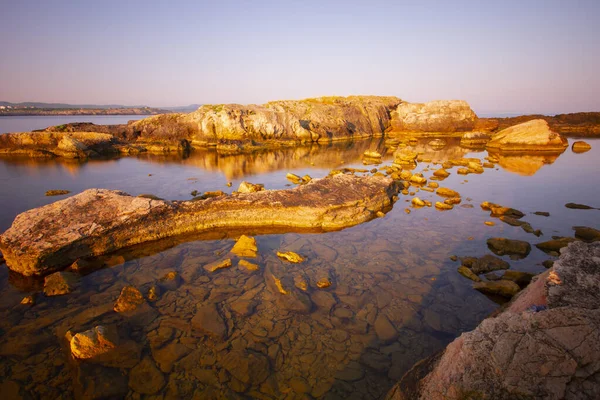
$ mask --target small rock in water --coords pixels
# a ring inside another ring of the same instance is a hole
[[[300,263],[304,261],[304,258],[296,253],[291,251],[285,252],[279,252],[278,250],[277,255],[278,257],[287,261],[291,263]]]
[[[440,196],[453,198],[460,197],[460,193],[448,188],[441,187],[437,189],[436,193]]]
[[[576,226],[572,228],[575,230],[575,237],[584,241],[589,242],[593,242],[600,241],[600,230],[588,227],[582,226]]]
[[[504,238],[491,238],[486,241],[489,249],[493,252],[498,255],[513,255],[518,257],[523,258],[527,256],[531,250],[531,246],[528,242],[517,240],[512,240]]]
[[[26,296],[21,300],[20,304],[25,305],[35,305],[35,294],[33,294],[31,295]]]
[[[546,260],[542,262],[542,264],[543,266],[548,269],[553,267],[554,263],[554,260]]]
[[[457,271],[463,276],[467,278],[476,282],[480,282],[481,280],[480,278],[467,267],[463,265],[459,267]]]
[[[421,207],[425,206],[425,203],[419,197],[415,197],[412,199],[412,203],[414,206]]]
[[[429,182],[428,185],[429,188],[435,189],[439,188],[439,184],[436,182]]]
[[[595,208],[587,205],[575,203],[568,203],[564,205],[566,206],[564,207],[571,209],[585,209],[585,210],[589,209],[593,209]]]
[[[577,239],[569,237],[559,237],[561,238],[554,239],[544,242],[539,243],[535,245],[537,248],[547,253],[555,252],[558,253],[562,248],[566,247],[570,243],[577,241]]]
[[[231,250],[231,254],[232,253],[240,257],[246,257],[255,258],[257,255],[257,250],[258,252],[256,241],[254,237],[250,237],[245,235],[241,235]]]
[[[550,213],[549,212],[545,212],[537,211],[533,213],[536,215],[548,217],[550,216]]]
[[[149,291],[148,289],[148,294],[147,296],[148,300],[152,302],[158,300],[158,299],[160,295],[160,290],[158,286],[154,285],[150,287]]]
[[[292,173],[287,173],[286,176],[286,178],[295,184],[299,184],[303,182],[303,179],[299,176]]]
[[[113,327],[97,326],[89,330],[75,334],[70,341],[70,347],[72,355],[76,358],[83,359],[88,359],[105,353],[113,349],[118,345],[119,339],[115,329]]]
[[[45,277],[44,282],[44,294],[47,296],[53,296],[64,295],[70,293],[75,289],[78,282],[78,275],[74,273],[68,272],[56,272]]]
[[[226,185],[227,187],[231,187],[232,186],[232,182],[227,182]]]
[[[503,275],[501,279],[510,281],[514,282],[519,285],[520,289],[526,287],[531,281],[534,275],[530,273],[510,270],[506,270]]]
[[[453,255],[449,257],[451,261],[458,261],[458,257],[455,255]]]
[[[378,152],[376,151],[370,151],[368,150],[363,153],[364,158],[379,159],[383,156]]]
[[[502,270],[509,269],[510,267],[509,263],[497,257],[488,254],[474,260],[470,266],[470,269],[477,275],[498,270]]]
[[[215,261],[215,262],[204,265],[204,269],[209,272],[214,272],[220,269],[231,267],[232,264],[231,259],[224,259],[226,260]]]
[[[251,193],[258,192],[264,190],[264,185],[262,184],[254,184],[246,181],[242,181],[244,182],[241,182],[237,191],[240,193]]]
[[[445,204],[453,205],[460,204],[462,200],[460,197],[452,197],[454,198],[449,198],[445,200],[444,201]]]
[[[316,282],[316,286],[321,289],[327,288],[331,286],[332,284],[329,278],[327,277],[323,277]]]
[[[440,202],[436,202],[435,205],[436,208],[440,210],[449,210],[453,209],[453,205],[448,204]]]
[[[483,293],[497,295],[508,298],[512,298],[516,294],[519,292],[520,288],[516,283],[511,281],[505,280],[501,280],[497,281],[478,282],[473,285],[473,288]]]
[[[572,151],[575,153],[583,153],[588,151],[591,149],[591,145],[583,141],[577,141],[573,143],[572,147]]]
[[[145,301],[140,291],[136,288],[132,286],[125,286],[122,290],[113,308],[115,312],[126,312],[134,310]]]
[[[491,221],[485,221],[484,224],[488,226],[495,226],[495,222]]]
[[[408,208],[407,208],[404,210],[406,214],[410,214],[411,212],[412,211]]]
[[[439,178],[446,178],[451,174],[443,168],[442,168],[435,171],[434,171],[433,175]]]
[[[71,193],[71,191],[67,190],[49,190],[45,192],[45,196],[56,196],[65,195]]]
[[[245,260],[241,259],[238,263],[238,268],[242,270],[249,271],[251,271],[250,272],[259,270],[259,265],[255,264]]]

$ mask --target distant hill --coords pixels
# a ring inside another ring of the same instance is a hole
[[[199,104],[193,104],[186,106],[166,107],[161,107],[164,109],[175,112],[186,113],[192,112],[197,110],[201,105]]]

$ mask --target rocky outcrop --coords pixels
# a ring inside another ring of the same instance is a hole
[[[600,112],[579,112],[581,113],[559,114],[554,116],[538,115],[528,115],[508,118],[488,119],[481,119],[488,123],[495,123],[499,129],[504,129],[511,126],[536,119],[543,119],[547,121],[552,130],[559,133],[564,136],[585,137],[600,137]]]
[[[600,243],[575,242],[562,252],[560,258],[550,270],[541,275],[514,299],[502,314],[485,320],[474,330],[463,334],[451,343],[442,354],[420,363],[407,373],[388,395],[388,399],[463,399],[467,398],[488,399],[575,399],[600,397],[600,296],[597,289],[600,284]]]
[[[192,234],[210,230],[238,228],[251,229],[262,228],[274,230],[336,230],[361,223],[376,217],[377,213],[390,208],[392,204],[392,197],[398,192],[393,179],[380,176],[363,177],[339,174],[334,176],[318,179],[289,190],[276,190],[216,197],[198,201],[164,201],[131,196],[123,192],[100,189],[90,189],[69,198],[19,214],[10,228],[0,236],[0,247],[10,269],[23,275],[45,275],[69,265],[80,258],[105,254],[133,245],[186,234]]]
[[[392,119],[391,123],[393,131],[400,132],[443,132],[447,133],[469,131],[474,129],[478,118],[466,101],[458,100],[441,100],[424,103],[401,103],[392,114]]]
[[[549,127],[547,121],[540,119],[527,122],[507,128],[493,135],[492,139],[487,143],[486,147],[489,151],[510,152],[545,152],[562,153],[568,146],[568,142],[557,133],[553,132]]]

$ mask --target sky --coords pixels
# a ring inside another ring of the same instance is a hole
[[[413,102],[447,99],[466,99],[478,114],[521,113],[557,113],[600,110],[600,0],[412,1],[297,0],[121,1],[0,0],[0,100],[15,102],[30,101],[87,104],[112,104],[162,106],[220,103],[263,103],[271,100],[357,94],[392,95]]]

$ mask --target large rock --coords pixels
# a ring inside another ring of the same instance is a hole
[[[219,229],[242,228],[246,229],[267,228],[277,231],[291,231],[295,229],[329,231],[355,225],[375,218],[378,212],[390,207],[397,188],[392,179],[380,176],[362,177],[342,174],[315,180],[290,190],[265,191],[214,198],[201,201],[172,202],[135,197],[122,192],[100,189],[89,189],[75,196],[18,215],[10,228],[0,236],[0,247],[10,269],[24,275],[44,275],[63,268],[84,257],[109,253],[125,247],[175,236]]]
[[[97,326],[96,327],[87,331],[75,334],[70,341],[70,347],[72,355],[76,358],[83,359],[89,359],[105,353],[117,347],[119,343],[119,339],[118,335],[113,327]]]
[[[466,101],[458,100],[441,100],[424,103],[401,103],[392,114],[392,127],[394,131],[405,132],[456,132],[472,130],[475,126],[477,117]]]
[[[455,400],[468,398],[505,400],[512,399],[585,399],[600,398],[600,382],[597,378],[600,368],[600,296],[597,289],[600,285],[600,243],[587,244],[582,242],[573,242],[565,249],[552,269],[541,275],[516,297],[505,311],[498,316],[484,320],[475,330],[463,334],[449,345],[442,354],[431,358],[415,366],[388,395],[388,399],[400,400],[409,399]]]
[[[559,134],[552,131],[549,127],[547,122],[541,119],[537,119],[513,126],[505,129],[495,134],[486,146],[488,150],[495,150],[503,152],[563,152],[568,146],[568,142]]]
[[[514,240],[503,238],[491,238],[487,240],[488,248],[493,252],[498,255],[509,255],[521,258],[526,257],[530,253],[531,249],[531,245],[527,242],[518,240]]]

